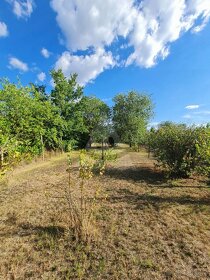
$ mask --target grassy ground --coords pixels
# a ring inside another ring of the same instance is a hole
[[[66,215],[60,195],[67,184],[68,180],[67,168],[65,155],[60,156],[43,163],[35,163],[17,169],[9,174],[8,178],[0,183],[0,279],[92,279],[161,279],[190,279],[205,280],[210,279],[210,190],[203,178],[167,181],[160,172],[153,167],[154,161],[148,158],[146,153],[127,152],[122,149],[118,160],[109,166],[104,176],[91,179],[89,183],[89,189],[94,184],[100,184],[107,199],[100,199],[100,210],[97,215],[97,224],[98,234],[94,241],[89,244],[78,243],[67,231]],[[75,164],[73,164],[73,177],[77,180],[78,167],[75,154]]]

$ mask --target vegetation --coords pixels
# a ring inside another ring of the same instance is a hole
[[[102,146],[101,161],[105,160],[104,147],[109,141],[113,147],[115,139],[128,144],[138,151],[141,145],[147,144],[149,151],[152,151],[161,166],[172,176],[189,177],[192,173],[196,172],[210,176],[210,135],[210,127],[188,127],[183,124],[174,124],[170,122],[162,123],[157,130],[147,131],[147,124],[153,114],[153,104],[150,96],[133,91],[115,96],[113,108],[111,108],[101,100],[93,96],[85,96],[82,88],[77,82],[77,75],[73,74],[69,78],[65,77],[61,70],[52,70],[51,75],[54,82],[54,88],[47,94],[45,87],[32,84],[23,87],[20,82],[16,85],[5,79],[1,79],[0,101],[0,176],[14,165],[24,159],[28,160],[37,155],[45,156],[45,151],[69,151],[73,148],[90,148],[93,142],[99,142]]]
[[[45,86],[13,84],[6,80],[1,80],[0,99],[0,175],[22,160],[42,155],[44,160],[46,151],[68,151],[68,166],[66,162],[67,154],[61,153],[50,160],[26,165],[9,172],[0,182],[0,251],[4,257],[0,259],[0,279],[140,279],[208,279],[210,275],[209,215],[210,211],[210,195],[206,175],[210,176],[210,127],[189,127],[185,125],[168,122],[163,123],[156,129],[147,130],[147,124],[153,113],[153,105],[150,96],[133,91],[115,96],[113,109],[95,96],[85,96],[82,87],[76,83],[77,75],[73,74],[70,78],[65,78],[61,70],[53,70],[51,74],[55,85],[51,92],[47,94]],[[170,179],[165,178],[160,170],[154,167],[157,163],[170,175]],[[145,149],[139,146],[146,146],[153,156],[149,159]],[[116,139],[128,144],[121,144],[116,147]],[[99,149],[94,148],[93,142],[101,144]]]
[[[209,128],[205,127],[188,127],[183,124],[175,124],[168,122],[161,124],[157,130],[152,129],[148,135],[148,146],[150,150],[152,150],[160,165],[168,171],[169,175],[181,177],[188,177],[194,172],[198,171],[201,173],[205,173],[209,174],[209,170],[210,156],[209,151],[210,145]]]
[[[88,280],[97,279],[144,279],[182,279],[209,279],[210,271],[210,260],[209,253],[210,249],[209,234],[210,194],[209,189],[204,178],[166,180],[158,169],[154,169],[154,160],[148,157],[145,151],[136,152],[130,151],[129,147],[122,145],[114,152],[118,154],[117,162],[110,162],[103,176],[95,176],[85,180],[85,200],[90,207],[93,203],[94,193],[99,187],[99,193],[93,219],[87,231],[88,235],[83,234],[85,241],[75,238],[74,229],[70,230],[68,206],[67,201],[64,197],[65,191],[68,186],[68,175],[65,153],[44,162],[31,163],[15,170],[5,180],[0,182],[0,251],[3,257],[0,258],[0,279],[62,279]],[[78,204],[76,209],[80,209],[80,185],[82,178],[79,178],[78,151],[72,151],[71,156],[72,161],[71,170],[71,186],[75,200]]]
[[[76,81],[77,75],[75,74],[68,79],[65,78],[61,70],[55,71],[54,69],[51,73],[55,86],[51,93],[47,94],[44,86],[38,86],[31,84],[28,86],[22,86],[20,82],[16,85],[4,79],[1,81],[0,98],[0,169],[3,174],[9,165],[9,168],[20,160],[33,158],[36,155],[44,154],[44,151],[59,150],[67,151],[74,147],[85,147],[94,132],[97,136],[97,130],[108,123],[108,119],[110,115],[110,109],[104,102],[94,97],[86,97],[83,93],[83,88],[78,85]]]
[[[144,143],[145,139],[147,124],[153,113],[153,105],[150,97],[144,94],[140,94],[134,91],[132,91],[127,94],[118,94],[114,99],[115,103],[113,109],[113,125],[115,130],[120,138],[121,142],[127,143],[131,146],[139,147],[140,145]]]
[[[68,154],[68,184],[63,186],[64,193],[62,197],[61,203],[66,206],[65,212],[67,212],[68,220],[68,228],[69,234],[73,236],[78,242],[84,242],[88,243],[96,238],[97,233],[96,218],[96,214],[98,213],[99,205],[98,200],[101,193],[101,188],[100,184],[93,184],[91,192],[88,186],[88,182],[94,175],[95,167],[99,165],[98,160],[93,157],[84,150],[81,150],[79,157],[79,173],[76,179],[72,176],[72,166],[73,162],[71,153]],[[104,165],[100,165],[99,169],[97,170],[100,175],[103,175],[104,169]]]
[[[131,92],[127,94],[119,94],[114,98],[113,117],[112,114],[112,109],[101,100],[93,96],[84,96],[83,89],[76,81],[78,75],[74,74],[69,78],[66,78],[61,70],[52,70],[51,73],[54,83],[54,89],[49,93],[47,93],[45,87],[32,84],[23,87],[20,82],[16,85],[5,79],[1,80],[0,99],[0,169],[2,174],[13,165],[24,159],[29,159],[41,154],[44,158],[45,151],[59,150],[66,151],[76,148],[90,147],[93,141],[102,143],[102,159],[104,159],[104,145],[112,135],[118,135],[118,139],[136,147],[143,143],[145,136],[147,123],[152,114],[152,103],[150,99],[147,95]],[[110,138],[113,146],[114,140]]]

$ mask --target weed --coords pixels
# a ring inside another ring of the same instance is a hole
[[[156,267],[152,260],[148,259],[144,259],[146,260],[142,260],[140,263],[140,265],[142,268],[149,269],[155,269]]]

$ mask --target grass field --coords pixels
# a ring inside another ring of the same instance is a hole
[[[148,159],[146,152],[130,152],[126,147],[118,150],[119,156],[118,161],[110,163],[104,176],[92,178],[87,185],[90,190],[94,183],[102,187],[102,197],[99,203],[100,208],[97,214],[97,234],[94,240],[87,244],[76,241],[67,229],[66,215],[64,209],[64,204],[60,198],[63,189],[68,183],[67,165],[65,154],[53,158],[44,162],[33,163],[16,169],[0,182],[0,280],[25,279],[117,279],[121,280],[128,279],[159,279],[157,280],[172,279],[206,280],[210,279],[210,189],[204,177],[179,180],[167,180],[163,177],[162,173],[154,168],[154,159]],[[75,183],[78,174],[77,153],[75,151],[72,170]]]

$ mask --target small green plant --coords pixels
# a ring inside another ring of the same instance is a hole
[[[103,175],[105,171],[107,164],[110,161],[116,161],[117,157],[117,153],[113,150],[115,149],[108,149],[104,152],[104,155],[103,159],[102,159],[100,151],[92,150],[94,151],[89,152],[90,157],[94,159],[93,172],[95,175],[100,174],[98,175]]]
[[[88,242],[96,237],[97,233],[96,222],[96,215],[98,211],[99,207],[98,199],[101,193],[101,189],[100,185],[96,184],[89,183],[90,179],[94,176],[94,172],[95,160],[89,156],[85,150],[81,150],[79,158],[79,174],[75,181],[72,175],[72,160],[71,151],[68,155],[68,186],[65,187],[65,200],[67,203],[67,209],[69,220],[69,226],[70,230],[73,230],[75,238],[80,241]],[[103,174],[102,167],[99,172],[101,175]]]
[[[148,259],[146,259],[141,261],[140,262],[140,266],[145,269],[154,269],[154,271],[156,267],[152,260]]]

